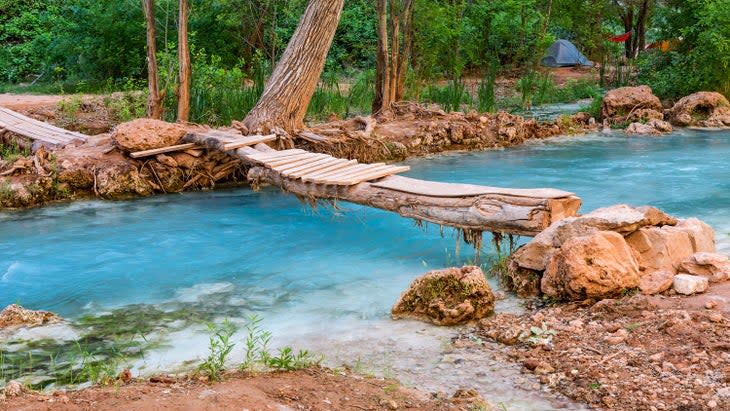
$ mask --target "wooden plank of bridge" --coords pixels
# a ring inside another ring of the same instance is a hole
[[[197,144],[193,143],[187,143],[183,144],[154,149],[147,150],[129,153],[132,158],[139,158],[170,152],[186,150],[192,148],[197,147]]]
[[[311,168],[305,168],[300,170],[292,171],[288,174],[287,173],[283,173],[284,176],[296,179],[300,178],[304,178],[310,175],[313,175],[317,173],[353,164],[357,164],[357,160],[337,159],[333,157],[333,161],[329,161],[323,164],[320,164],[316,166],[312,166]]]
[[[276,140],[277,136],[274,134],[270,135],[261,135],[247,136],[233,141],[224,145],[223,150],[227,151],[247,146],[252,146],[256,144]]]
[[[297,167],[288,168],[283,170],[279,170],[281,174],[287,177],[298,177],[298,174],[303,173],[316,171],[328,166],[331,165],[348,161],[346,160],[338,159],[330,156],[326,156],[326,157],[308,164],[296,166]]]
[[[66,130],[21,114],[5,108],[0,107],[0,128],[36,140],[43,141],[50,144],[64,146],[71,143],[79,141],[86,141],[89,137],[83,134]]]
[[[317,182],[317,178],[335,171],[351,167],[357,165],[357,160],[352,160],[330,166],[313,172],[309,172],[299,177],[305,182]]]

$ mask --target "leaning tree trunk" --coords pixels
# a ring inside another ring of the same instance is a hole
[[[345,0],[310,0],[306,10],[286,49],[271,76],[258,103],[249,113],[243,123],[250,132],[262,133],[267,132],[273,127],[279,127],[289,132],[302,129],[306,112],[317,85],[339,22],[340,16]]]
[[[155,5],[154,0],[141,0],[145,14],[147,33],[147,51],[148,73],[148,95],[147,114],[149,118],[158,119],[162,118],[164,94],[160,92],[158,80],[158,69],[156,55],[156,41],[155,18]]]
[[[190,105],[190,81],[191,73],[190,56],[188,44],[188,0],[179,0],[179,19],[178,42],[179,75],[178,96],[178,107],[177,120],[181,122],[185,122],[189,121]]]

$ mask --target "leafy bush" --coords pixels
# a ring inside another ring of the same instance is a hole
[[[231,342],[231,338],[235,332],[235,328],[227,318],[221,326],[217,326],[212,323],[208,323],[209,337],[209,355],[198,368],[212,381],[220,381],[222,373],[225,367],[225,361],[232,350],[235,344]]]

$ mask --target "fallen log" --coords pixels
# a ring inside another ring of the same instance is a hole
[[[463,230],[466,237],[474,237],[476,233],[487,231],[495,233],[534,236],[555,221],[576,215],[582,201],[572,193],[553,189],[512,189],[425,181],[399,176],[391,176],[350,186],[339,186],[305,182],[300,179],[288,178],[272,168],[267,168],[255,159],[270,148],[262,146],[260,150],[248,147],[234,151],[236,155],[249,167],[248,178],[254,187],[264,183],[278,186],[284,190],[310,200],[323,199],[345,201],[395,212],[402,216],[441,225],[450,226]],[[184,141],[201,143],[194,134],[189,134]]]

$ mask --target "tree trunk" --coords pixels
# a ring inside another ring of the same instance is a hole
[[[402,28],[403,38],[403,52],[398,64],[397,75],[397,88],[396,86],[394,101],[400,101],[405,98],[405,85],[407,72],[412,53],[413,33],[412,23],[413,19],[413,0],[406,0],[404,5],[403,14],[403,24]]]
[[[633,32],[633,8],[629,5],[623,18],[624,28],[626,32]],[[633,51],[632,53],[633,48],[632,44],[636,35],[637,34],[633,33],[624,43],[625,49],[625,54],[626,58],[632,58]]]
[[[280,127],[289,132],[303,128],[306,112],[317,85],[339,22],[340,16],[345,0],[310,0],[301,20],[264,90],[256,106],[252,109],[244,120],[244,124],[250,132],[260,133],[267,132],[273,127]]]
[[[377,4],[378,22],[378,45],[376,59],[376,81],[375,96],[373,101],[372,110],[374,114],[378,113],[390,107],[392,102],[389,99],[390,93],[388,89],[390,82],[390,66],[388,50],[387,5],[387,0],[378,0]]]
[[[645,36],[646,32],[646,26],[648,18],[649,10],[649,0],[644,0],[642,3],[637,20],[636,25],[636,40],[634,53],[634,57],[637,57],[639,53],[645,48],[646,44]]]
[[[180,123],[189,121],[190,105],[190,81],[191,73],[190,56],[188,44],[188,0],[179,0],[179,17],[178,40],[179,76],[178,95],[178,108],[177,119]]]
[[[143,9],[145,13],[147,33],[147,51],[148,73],[148,91],[147,116],[154,119],[161,119],[163,110],[164,93],[161,94],[158,81],[158,71],[156,55],[156,41],[155,18],[155,5],[154,0],[142,0]]]

